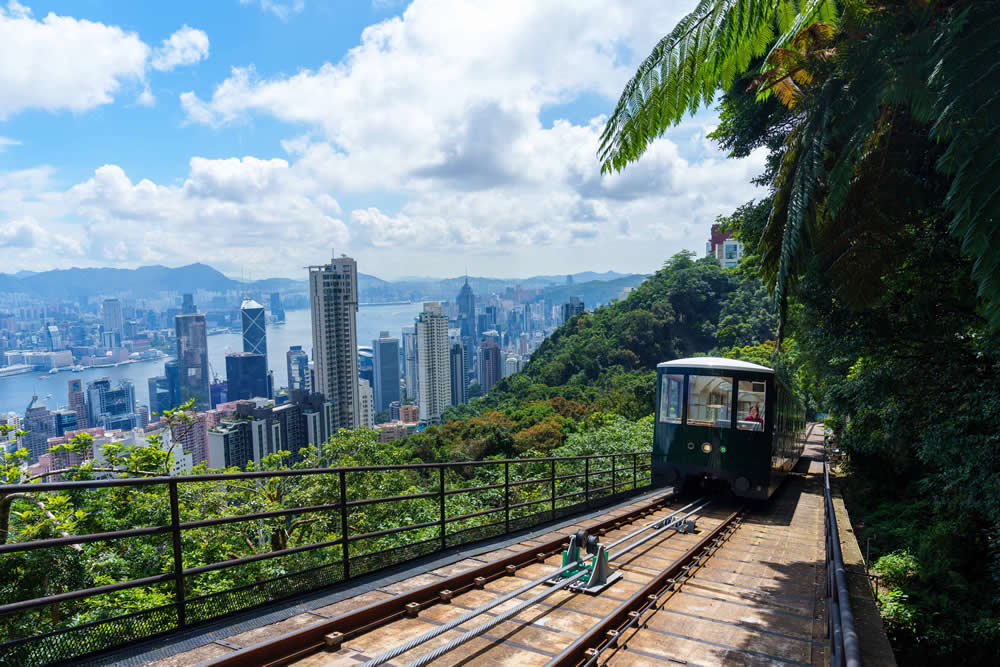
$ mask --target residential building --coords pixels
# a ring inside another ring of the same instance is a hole
[[[390,404],[389,409],[388,422],[397,421],[400,419],[400,415],[401,403],[397,401]]]
[[[267,359],[263,354],[247,352],[231,353],[226,355],[226,369],[227,385],[226,396],[229,401],[250,399],[259,397],[264,398],[271,398],[268,384]]]
[[[408,400],[416,400],[419,385],[418,354],[416,332],[415,327],[412,326],[408,327],[404,327],[402,331],[403,353],[404,362],[403,367],[405,382],[405,398]]]
[[[399,339],[389,336],[389,331],[382,331],[379,338],[374,340],[372,345],[374,354],[374,406],[377,413],[388,409],[390,403],[401,400],[400,392]]]
[[[247,298],[243,301],[240,309],[242,329],[243,352],[264,355],[266,364],[267,347],[266,342],[266,317],[264,307],[252,299]]]
[[[375,413],[374,404],[374,393],[367,380],[359,379],[360,425],[370,428],[374,428],[374,417]]]
[[[364,346],[359,346],[357,350],[358,358],[358,375],[359,379],[369,382],[370,387],[374,385],[374,351],[372,347]]]
[[[467,347],[462,343],[452,343],[450,349],[450,369],[451,405],[460,405],[468,402],[468,360]]]
[[[743,253],[743,245],[732,237],[732,232],[728,231],[722,231],[722,224],[713,224],[711,230],[711,235],[709,240],[706,244],[706,255],[716,256],[723,268],[732,268],[738,265]]]
[[[193,398],[195,399],[194,410],[203,411],[211,408],[210,400],[207,333],[204,314],[194,314],[182,314],[175,317],[175,324],[177,352],[176,358],[178,369],[178,404],[182,404]]]
[[[448,341],[448,319],[440,302],[426,302],[416,322],[417,346],[420,351],[418,362],[419,388],[418,394],[419,416],[421,424],[438,424],[443,412],[451,403],[450,363]]]
[[[484,395],[502,378],[501,358],[501,350],[495,339],[488,337],[482,340],[479,350],[479,361],[478,378]]]
[[[289,350],[286,354],[287,368],[287,387],[290,395],[295,390],[310,392],[311,388],[308,354],[302,348],[302,346],[291,346]]]
[[[517,373],[521,368],[521,361],[519,357],[515,355],[508,355],[505,360],[503,373],[503,377],[508,377]]]
[[[210,404],[213,409],[221,403],[229,402],[228,389],[228,381],[216,379],[210,383]]]
[[[420,413],[418,405],[409,404],[400,406],[400,421],[407,424],[418,423],[420,418]]]
[[[360,421],[358,378],[356,319],[358,307],[357,265],[354,259],[344,256],[335,258],[328,264],[309,267],[310,294],[315,372],[314,390],[320,393],[334,406],[334,429],[356,427]]]

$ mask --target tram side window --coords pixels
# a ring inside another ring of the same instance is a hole
[[[687,421],[689,425],[730,428],[733,380],[731,377],[690,375],[689,379],[688,394],[688,410]]]
[[[663,374],[661,378],[659,422],[680,424],[682,415],[682,399],[683,375],[678,375]]]
[[[738,430],[751,430],[758,431],[763,430],[766,418],[766,383],[758,381],[740,381],[738,385],[737,426]]]

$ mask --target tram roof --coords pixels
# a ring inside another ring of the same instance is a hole
[[[694,357],[658,363],[657,368],[701,368],[715,370],[745,371],[769,374],[774,374],[773,369],[760,365],[744,361],[715,357]]]

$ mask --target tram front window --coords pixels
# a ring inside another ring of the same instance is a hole
[[[740,381],[738,385],[737,428],[741,430],[753,430],[758,431],[763,430],[765,422],[766,400],[766,383],[758,381]]]
[[[689,379],[688,394],[688,410],[687,421],[688,425],[730,428],[733,380],[731,377],[690,375]]]
[[[678,375],[663,374],[661,377],[659,422],[664,423],[680,424],[682,413],[682,399],[683,375]]]

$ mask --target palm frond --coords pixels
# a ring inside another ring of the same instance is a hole
[[[692,113],[711,102],[720,87],[727,87],[773,44],[782,49],[809,23],[817,18],[833,19],[837,12],[837,0],[701,0],[693,11],[682,19],[672,31],[657,44],[625,87],[601,135],[598,153],[603,172],[618,171],[641,156],[651,142],[683,117],[685,111]],[[776,33],[782,26],[788,29]]]

